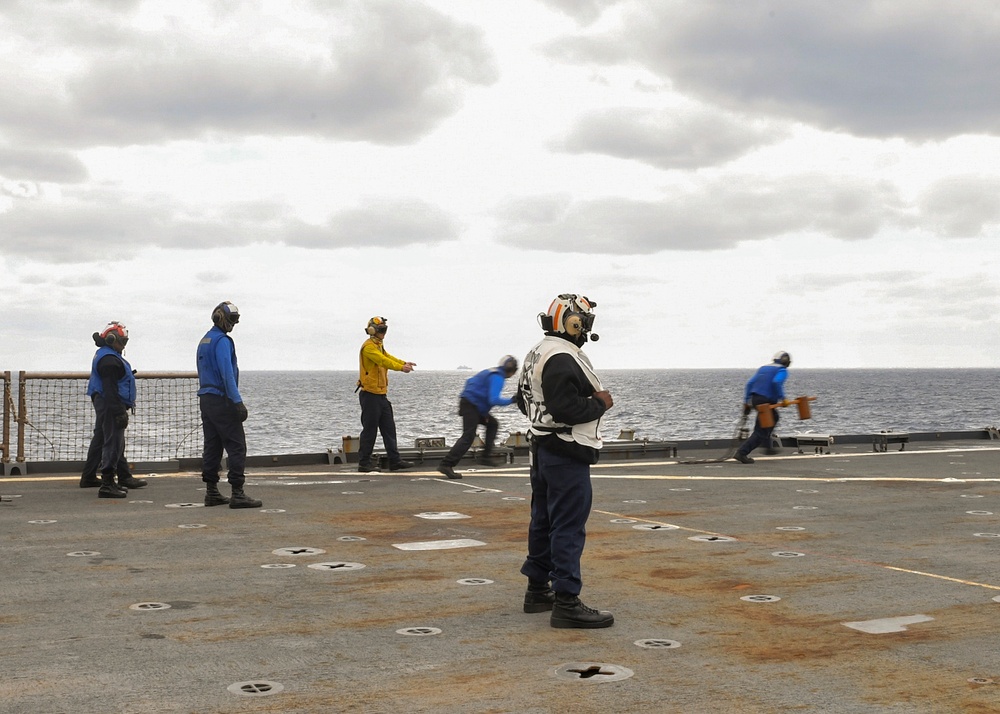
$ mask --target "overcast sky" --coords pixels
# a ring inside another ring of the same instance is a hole
[[[86,370],[94,349],[90,335],[114,318],[130,327],[128,357],[139,370],[192,370],[195,348],[218,301],[233,300],[244,315],[234,334],[242,369],[352,369],[370,316],[388,317],[387,350],[426,369],[490,366],[505,352],[521,357],[541,334],[535,318],[559,292],[579,292],[598,302],[592,358],[597,368],[755,367],[786,349],[797,367],[1000,367],[997,308],[1000,303],[1000,16],[992,0],[373,0],[4,0],[0,5],[0,370]]]

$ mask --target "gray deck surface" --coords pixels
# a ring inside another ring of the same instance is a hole
[[[546,615],[521,612],[529,492],[526,466],[473,471],[461,481],[438,479],[429,464],[407,473],[358,474],[352,465],[252,471],[246,492],[264,501],[264,510],[192,507],[204,498],[199,477],[190,473],[150,477],[151,484],[121,500],[98,500],[96,489],[78,489],[78,477],[34,475],[0,479],[2,547],[0,599],[0,711],[8,713],[279,712],[740,712],[935,713],[1000,712],[1000,452],[989,440],[925,444],[874,454],[867,445],[835,447],[833,454],[764,456],[753,466],[645,461],[606,463],[593,468],[595,499],[584,562],[584,602],[614,612],[616,625],[604,630],[556,630]],[[478,540],[484,545],[436,550],[402,550],[399,544],[460,539]],[[439,634],[398,634],[404,628],[439,628]],[[427,514],[457,513],[469,518],[420,518]],[[324,550],[297,554],[273,553],[282,548]]]

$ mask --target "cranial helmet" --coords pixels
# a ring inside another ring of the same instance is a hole
[[[498,366],[503,369],[506,377],[508,378],[512,376],[517,372],[519,364],[517,359],[511,355],[506,355],[498,362]]]
[[[234,325],[238,323],[240,318],[240,314],[237,306],[227,300],[216,306],[212,313],[212,320],[214,324],[226,333],[232,331]]]
[[[592,311],[598,304],[584,296],[579,296],[575,294],[560,294],[550,305],[547,312],[538,314],[538,319],[543,331],[565,334],[573,338],[584,336],[592,330],[595,316]]]
[[[788,352],[780,351],[774,355],[773,360],[775,363],[779,363],[786,367],[790,366],[791,362],[791,358]]]
[[[377,334],[381,335],[386,333],[387,329],[387,318],[379,316],[374,316],[369,320],[365,330],[368,335],[374,336]]]
[[[123,347],[127,343],[129,338],[128,331],[124,324],[116,321],[111,321],[98,333],[94,333],[94,341],[100,346],[106,345],[111,347],[116,343]]]

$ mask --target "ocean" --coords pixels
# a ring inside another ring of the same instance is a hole
[[[980,429],[1000,423],[1000,369],[798,369],[791,367],[786,388],[787,396],[814,395],[811,420],[799,421],[794,407],[782,410],[777,432],[781,436],[810,432],[824,434],[868,434],[884,430],[922,432]],[[732,438],[740,421],[743,387],[754,370],[683,369],[677,370],[598,370],[616,403],[602,421],[604,438],[613,439],[624,429],[634,430],[637,439],[672,440]],[[251,455],[311,453],[340,448],[343,437],[360,434],[360,409],[354,389],[358,373],[353,371],[240,372],[241,390],[251,415],[245,425]],[[462,433],[457,412],[458,396],[471,371],[390,372],[389,398],[393,405],[400,447],[412,447],[417,437],[444,437],[450,446]],[[509,433],[526,430],[527,422],[514,406],[492,410],[500,425],[500,441]],[[503,394],[513,394],[517,378],[509,379]]]

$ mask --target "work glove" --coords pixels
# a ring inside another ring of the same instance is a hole
[[[747,416],[751,413],[752,409],[751,405],[749,404],[744,404],[743,407],[743,417]]]
[[[113,418],[115,426],[119,429],[123,430],[127,428],[129,423],[129,419],[128,412],[123,410],[122,412],[115,414]]]
[[[245,422],[248,417],[248,411],[244,403],[240,402],[235,404],[236,410],[239,416],[241,422]]]

